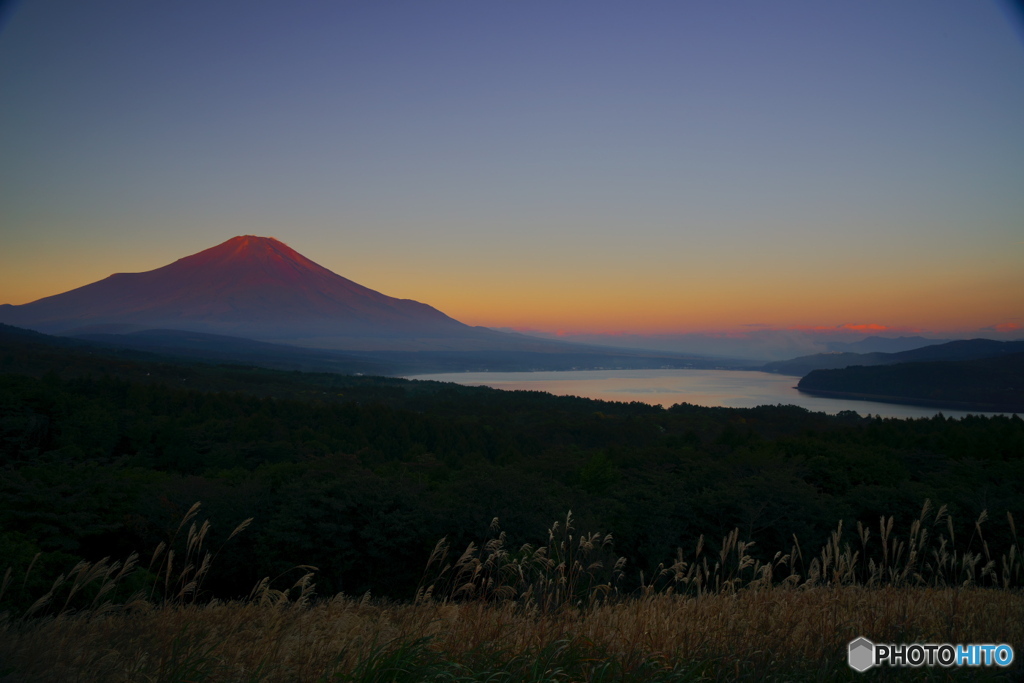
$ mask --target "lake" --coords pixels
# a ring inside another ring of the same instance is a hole
[[[801,393],[795,387],[800,378],[756,371],[677,369],[654,369],[650,370],[604,370],[582,371],[450,373],[409,376],[408,379],[422,379],[509,390],[527,390],[613,401],[638,401],[667,407],[678,403],[743,408],[761,405],[792,404],[814,411],[832,414],[851,409],[862,415],[867,414],[901,418],[930,417],[940,412],[947,417],[962,417],[968,414],[993,415],[998,413],[969,412],[866,401],[823,398]]]

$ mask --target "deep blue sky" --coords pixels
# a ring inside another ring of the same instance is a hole
[[[0,36],[0,302],[21,303],[123,271],[154,268],[239,234],[273,235],[342,275],[388,294],[425,301],[469,323],[574,330],[692,331],[762,324],[773,326],[867,324],[939,330],[1024,323],[1024,47],[1004,5],[983,0],[736,1],[458,0],[264,2],[99,0],[28,0],[15,7]]]

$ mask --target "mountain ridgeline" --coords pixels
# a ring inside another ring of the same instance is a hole
[[[490,337],[486,331],[466,326],[424,303],[387,296],[340,276],[310,260],[272,237],[240,236],[147,273],[117,273],[97,282],[20,306],[5,306],[0,309],[0,321],[49,333],[118,332],[163,328],[263,339],[293,339],[335,337]]]
[[[272,237],[241,236],[149,272],[115,274],[95,283],[26,304],[0,306],[0,322],[45,333],[83,338],[102,345],[222,362],[242,362],[283,369],[384,374],[493,370],[554,370],[606,368],[712,367],[723,362],[680,354],[585,346],[466,325],[424,303],[387,296],[333,273]]]
[[[1024,341],[1015,341],[1003,342],[986,339],[971,339],[929,344],[914,349],[891,353],[878,352],[866,353],[840,352],[817,354],[799,357],[793,359],[768,363],[761,367],[762,371],[801,377],[815,370],[838,369],[854,366],[873,366],[917,362],[959,361],[996,357],[1024,352]]]
[[[272,237],[238,236],[223,243],[148,272],[115,274],[92,284],[25,304],[0,306],[0,323],[87,341],[96,347],[116,348],[215,363],[242,363],[277,369],[351,374],[406,375],[436,372],[670,368],[751,368],[750,362],[666,352],[571,343],[466,325],[426,303],[384,295],[332,272]],[[803,391],[889,400],[938,402],[983,410],[1018,405],[1014,387],[1004,381],[1014,368],[995,363],[940,369],[926,382],[903,386],[915,373],[876,371],[868,385],[861,370],[853,382],[853,374],[818,375],[800,384]],[[892,353],[852,353],[853,349],[904,348],[929,341],[921,338],[867,339],[843,346],[841,352],[809,356],[763,365],[763,371],[803,376],[812,371],[860,366],[896,366],[901,363],[972,361],[1024,353],[1024,341],[1002,342],[980,339],[940,343]],[[972,383],[962,378],[976,370]]]

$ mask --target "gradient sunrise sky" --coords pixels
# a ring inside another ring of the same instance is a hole
[[[939,332],[994,328],[1024,332],[1024,28],[1010,4],[986,0],[617,0],[236,0],[26,0],[6,12],[0,37],[0,303],[24,303],[121,272],[150,270],[240,234],[273,235],[320,264],[387,295],[424,301],[468,324],[556,331],[656,333],[856,325]]]

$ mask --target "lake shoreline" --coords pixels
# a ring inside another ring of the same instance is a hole
[[[942,411],[944,416],[959,418],[969,415],[1008,415],[1012,413],[971,406],[922,405],[918,402],[895,402],[859,396],[830,396],[798,389],[792,376],[753,370],[731,369],[635,369],[631,370],[587,370],[565,371],[437,373],[411,375],[406,379],[439,381],[509,390],[541,391],[557,395],[571,395],[594,399],[627,403],[637,401],[665,407],[683,403],[712,407],[751,408],[763,405],[795,405],[811,411],[832,414],[845,411],[895,418],[930,418]]]
[[[1013,413],[1024,412],[1024,406],[1003,406],[995,404],[990,404],[944,400],[932,400],[913,397],[904,397],[830,390],[812,389],[796,387],[801,393],[828,398],[869,401],[926,408],[932,408],[947,409],[959,411],[977,411],[983,413]]]

